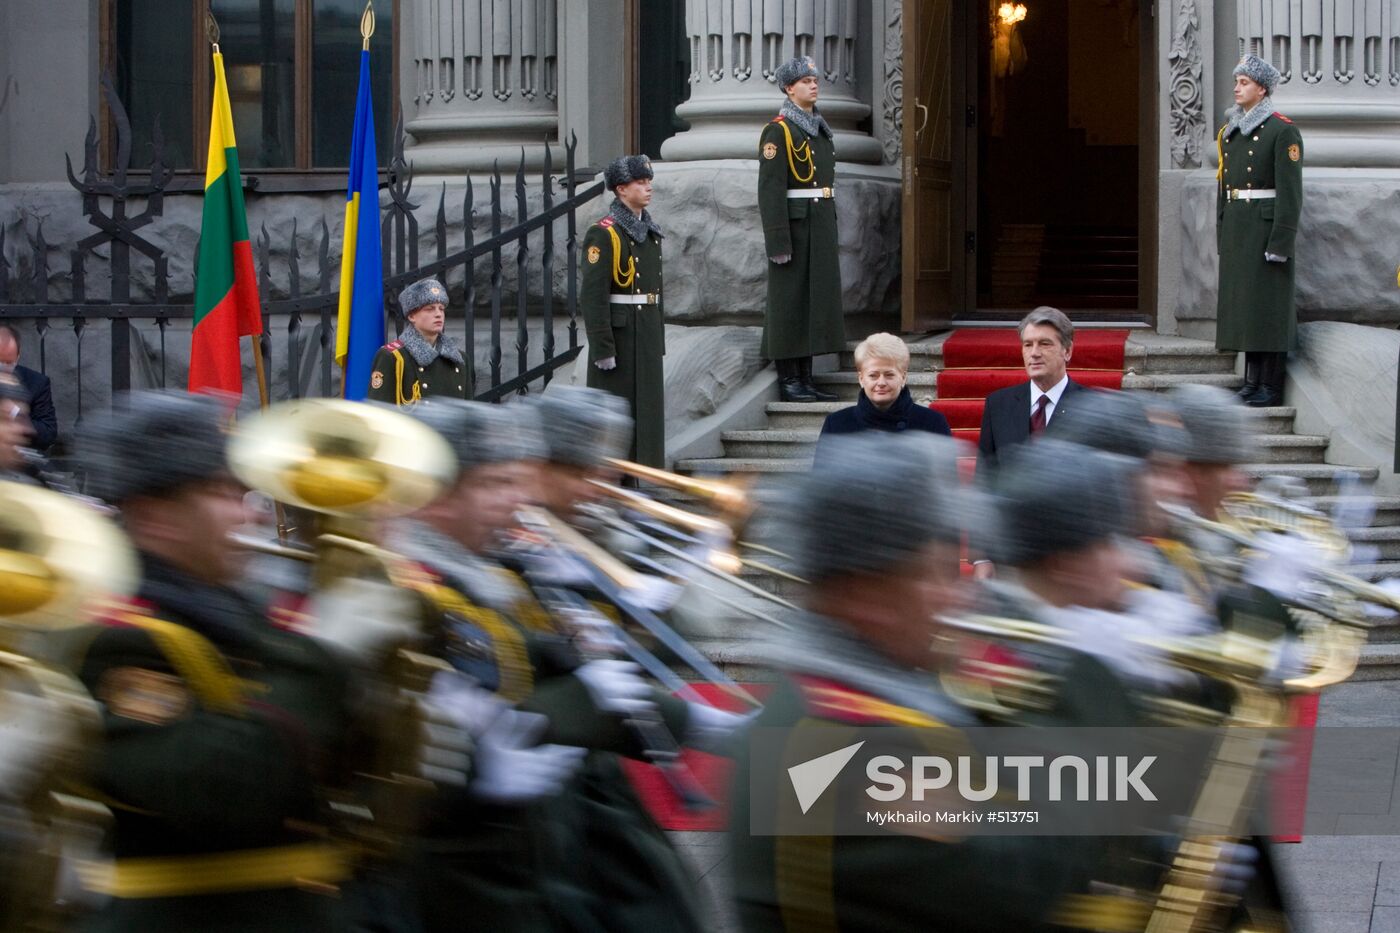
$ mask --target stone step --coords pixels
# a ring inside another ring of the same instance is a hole
[[[819,431],[822,423],[828,414],[850,407],[855,399],[832,402],[801,403],[793,402],[772,402],[767,405],[768,426],[779,429]],[[1251,410],[1256,420],[1257,429],[1263,434],[1288,434],[1292,432],[1296,408],[1281,406]]]
[[[1355,564],[1346,568],[1346,572],[1367,581],[1376,582],[1387,579],[1400,578],[1400,562],[1381,562],[1372,564]]]
[[[811,460],[819,435],[816,431],[782,429],[722,431],[721,438],[727,457],[748,458],[803,458]]]
[[[767,458],[732,458],[724,457],[681,460],[676,463],[676,469],[680,472],[703,476],[734,473],[795,473],[804,472],[811,467],[809,460],[801,459]]]
[[[1146,344],[1133,342],[1130,338],[1124,353],[1124,370],[1138,374],[1235,373],[1237,354],[1217,351],[1210,342],[1189,340],[1165,340]],[[935,371],[943,368],[943,340],[908,344],[911,355],[910,372]],[[840,354],[840,369],[855,372],[853,352],[856,342],[850,342],[846,350]]]
[[[1367,563],[1400,561],[1400,526],[1392,525],[1354,529],[1347,534],[1353,543],[1356,555],[1365,559]]]
[[[819,435],[817,431],[793,429],[761,429],[723,432],[721,437],[727,457],[748,458],[795,458],[811,460]],[[1256,439],[1264,463],[1273,464],[1320,464],[1329,442],[1324,437],[1289,435],[1265,435]]]
[[[1297,409],[1287,406],[1265,408],[1249,409],[1255,419],[1256,430],[1263,434],[1292,434]]]
[[[1350,679],[1351,682],[1367,682],[1400,680],[1400,644],[1390,643],[1368,644],[1363,647],[1359,663],[1355,672]]]
[[[1387,527],[1400,525],[1400,497],[1377,496],[1363,499],[1360,503],[1348,499],[1347,506],[1368,509],[1372,512],[1369,524],[1372,527]],[[1341,500],[1334,496],[1309,497],[1304,500],[1307,504],[1329,515],[1334,515],[1336,507]]]
[[[789,402],[771,402],[766,407],[768,427],[783,430],[800,430],[819,431],[824,420],[831,413],[850,407],[853,402],[846,400],[832,402],[815,402],[811,403]]]
[[[1180,385],[1196,383],[1235,389],[1243,384],[1243,378],[1233,373],[1153,373],[1142,375],[1130,373],[1123,376],[1122,387],[1129,390],[1152,391],[1166,391]],[[814,374],[813,381],[818,385],[837,394],[843,399],[854,401],[860,392],[857,374],[851,370]],[[931,372],[909,372],[908,385],[912,394],[917,398],[937,398],[937,375]]]
[[[1256,437],[1255,442],[1260,449],[1264,462],[1279,464],[1321,464],[1329,443],[1328,439],[1320,436],[1285,434],[1271,434]]]
[[[1302,481],[1312,495],[1330,495],[1335,493],[1335,484],[1338,476],[1348,473],[1355,474],[1364,482],[1373,482],[1380,472],[1375,468],[1346,467],[1327,464],[1285,464],[1257,463],[1245,465],[1241,468],[1247,475],[1257,478],[1268,475],[1278,475],[1292,477]]]

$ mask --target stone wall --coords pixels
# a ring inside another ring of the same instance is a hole
[[[1400,169],[1310,169],[1305,172],[1305,196],[1297,243],[1297,298],[1300,321],[1347,321],[1355,324],[1400,325],[1400,291],[1396,282],[1400,225]],[[1181,251],[1173,266],[1179,282],[1172,308],[1181,334],[1204,339],[1214,339],[1218,266],[1216,250],[1216,183],[1211,170],[1188,174],[1180,189],[1179,210],[1175,217],[1163,211],[1163,223],[1175,223]]]

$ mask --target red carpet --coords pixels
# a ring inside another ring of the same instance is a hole
[[[944,367],[952,369],[997,368],[1021,365],[1020,336],[1014,328],[1002,329],[968,329],[956,331],[944,344]],[[1083,330],[1075,335],[1072,353],[1072,366],[1088,370],[1123,370],[1124,346],[1128,334],[1128,330]]]
[[[944,367],[938,374],[936,399],[930,406],[947,417],[955,436],[975,445],[979,439],[981,418],[986,396],[994,391],[1027,381],[1021,355],[1019,333],[1014,329],[959,329],[943,345]],[[1086,386],[1109,389],[1121,389],[1127,330],[1093,330],[1076,333],[1069,372],[1072,379]]]

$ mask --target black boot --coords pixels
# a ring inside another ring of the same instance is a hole
[[[1286,352],[1260,353],[1262,358],[1260,366],[1260,387],[1257,393],[1246,400],[1247,406],[1259,408],[1283,405],[1283,391],[1286,367]]]
[[[812,376],[812,357],[801,357],[797,359],[799,377],[807,391],[813,396],[816,401],[838,401],[839,395],[821,390],[814,383]]]
[[[785,402],[812,402],[817,400],[804,384],[799,373],[798,359],[780,359],[775,361],[779,381],[780,399]]]
[[[1235,393],[1239,398],[1247,403],[1260,390],[1261,380],[1261,359],[1265,354],[1246,351],[1245,356],[1244,386]]]

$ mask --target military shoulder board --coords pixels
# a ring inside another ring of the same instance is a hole
[[[940,721],[918,710],[898,705],[830,680],[800,675],[797,680],[809,715],[854,725],[899,725],[933,727],[943,725]]]
[[[1286,123],[1291,124],[1295,121],[1280,112],[1275,111],[1272,115],[1277,117]]]
[[[404,345],[402,340],[396,340],[385,345],[385,349],[392,351],[396,351],[403,348]]]
[[[605,229],[611,227],[615,222],[614,218],[610,216],[606,216],[598,221],[598,226]]]

